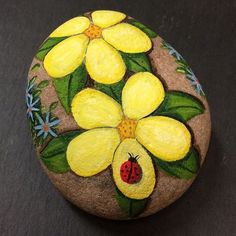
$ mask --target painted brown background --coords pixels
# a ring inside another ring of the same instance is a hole
[[[223,1],[219,0],[188,0],[170,1],[112,0],[42,0],[34,1],[0,0],[0,173],[0,235],[56,235],[191,235],[236,235],[236,154],[235,149],[236,131],[235,124],[236,112],[235,103],[236,99],[235,56],[236,49],[235,38],[235,22],[236,2],[232,0]],[[211,109],[213,125],[212,139],[206,161],[194,184],[182,198],[166,209],[148,218],[130,222],[117,222],[101,219],[87,214],[78,209],[62,198],[43,172],[38,161],[30,139],[29,129],[25,118],[24,99],[26,81],[28,68],[39,45],[47,35],[51,31],[62,22],[79,14],[94,9],[115,9],[125,12],[151,27],[167,41],[171,43],[186,59],[200,80],[206,93]]]

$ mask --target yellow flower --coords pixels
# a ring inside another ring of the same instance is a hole
[[[154,188],[156,180],[155,173],[151,158],[145,148],[155,156],[165,161],[174,161],[183,159],[190,149],[191,141],[191,137],[190,133],[183,123],[171,118],[163,116],[151,116],[150,114],[157,109],[164,99],[165,93],[162,83],[157,77],[148,72],[140,72],[130,77],[126,83],[122,91],[122,106],[109,96],[101,92],[91,88],[87,88],[79,92],[74,98],[72,102],[72,113],[75,120],[80,127],[87,130],[83,133],[72,140],[69,144],[67,150],[67,159],[72,171],[81,176],[87,177],[92,176],[102,171],[112,164],[113,177],[116,185],[121,192],[127,197],[135,199],[142,199],[148,197],[152,192]],[[142,178],[138,183],[132,184],[127,183],[122,180],[120,172],[121,165],[129,159],[129,152],[139,156],[138,163],[142,170]]]
[[[119,51],[127,53],[137,53],[146,52],[151,49],[152,43],[148,36],[138,28],[127,23],[121,23],[127,16],[121,12],[100,10],[101,11],[96,11],[91,14],[91,21],[88,17],[82,16],[76,17],[66,22],[60,26],[50,34],[49,38],[58,37],[68,37],[54,47],[46,56],[44,60],[44,67],[49,75],[54,78],[59,78],[67,75],[71,73],[84,61],[88,72],[91,78],[98,82],[106,84],[111,84],[120,81],[124,76],[126,68]]]

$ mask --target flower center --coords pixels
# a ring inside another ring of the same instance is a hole
[[[117,127],[119,133],[121,138],[121,140],[123,140],[127,138],[134,138],[135,136],[135,128],[136,130],[137,121],[135,120],[130,119],[126,118],[125,117]]]
[[[90,24],[89,28],[84,32],[86,36],[87,36],[91,39],[98,38],[100,38],[102,33],[102,29],[99,27],[95,25],[91,24]]]
[[[48,124],[44,124],[43,129],[44,132],[48,132],[49,130],[49,125]]]

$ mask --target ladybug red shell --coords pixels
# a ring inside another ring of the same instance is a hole
[[[142,176],[142,170],[139,164],[138,163],[138,156],[139,155],[135,156],[132,154],[128,153],[129,155],[129,159],[121,165],[120,170],[120,175],[122,180],[127,183],[130,184],[138,183],[141,180]]]

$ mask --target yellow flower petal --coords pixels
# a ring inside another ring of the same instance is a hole
[[[150,157],[140,144],[134,139],[125,139],[118,147],[115,153],[114,158],[112,162],[113,177],[116,185],[121,192],[126,196],[130,198],[137,199],[143,199],[148,197],[153,191],[156,182],[155,173],[152,161]],[[121,166],[124,162],[128,161],[129,157],[128,153],[133,153],[134,156],[139,155],[138,163],[142,170],[142,178],[138,183],[130,184],[127,183],[122,180],[120,174],[120,170]]]
[[[115,127],[121,122],[123,114],[122,113],[121,107],[114,99],[107,95],[97,90],[93,89],[87,88],[78,93],[72,100],[72,113],[75,120],[79,126],[86,129],[90,129],[100,127]]]
[[[122,102],[123,108],[125,115],[131,119],[139,119],[148,115],[154,111],[162,102],[165,94],[163,86],[161,82],[157,77],[152,74],[148,72],[141,72],[137,73],[129,78],[124,87],[122,93]]]
[[[64,40],[55,46],[46,56],[44,60],[44,65],[45,69],[50,76],[54,78],[57,78],[62,77],[73,72],[82,62],[84,58],[88,42],[89,42],[88,37],[82,34],[80,35],[69,37],[70,38]]]
[[[112,128],[98,128],[100,129],[95,129],[87,131],[78,136],[71,141],[68,146],[67,151],[67,159],[68,163],[72,170],[78,175],[86,177],[94,175],[104,170],[111,164],[114,152],[120,142],[119,134],[116,129]]]
[[[109,28],[103,30],[102,34],[105,41],[106,41],[118,50],[128,53],[138,53],[145,52],[151,49],[152,45],[150,38],[142,31],[136,27],[126,23],[121,23],[116,25]]]
[[[185,157],[189,150],[191,143],[191,135],[189,131],[184,124],[174,119],[168,117],[160,116],[150,116],[152,117],[145,118],[139,121],[136,128],[136,137],[139,142],[144,146],[153,154],[157,157],[165,161],[174,161],[179,160]]]
[[[115,11],[103,10],[99,10],[92,13],[92,19],[94,24],[102,28],[105,28],[111,26],[120,22],[124,19],[125,19],[126,15],[120,12]]]
[[[89,19],[86,17],[80,16],[71,19],[67,21],[61,25],[51,33],[49,37],[58,37],[69,36],[81,33],[83,32],[89,27],[90,23]]]
[[[100,83],[106,84],[110,84],[115,83],[121,80],[123,77],[125,73],[126,68],[121,56],[113,47],[108,44],[102,39],[94,39],[89,43],[86,56],[86,67],[88,72],[91,77],[91,78]]]

